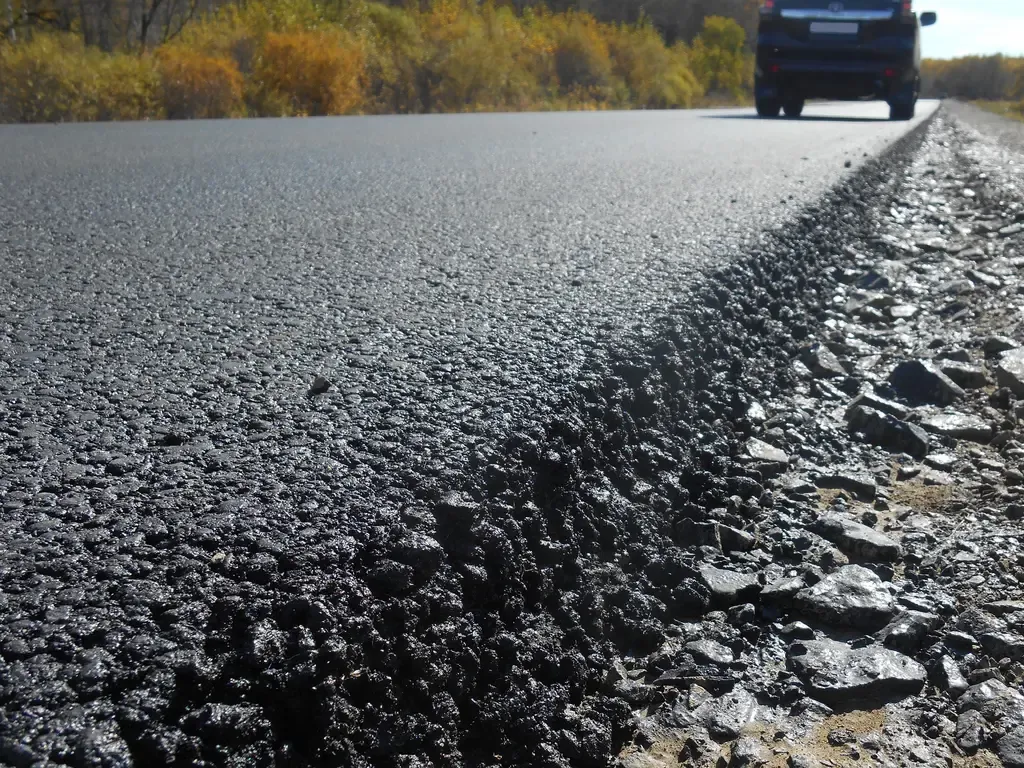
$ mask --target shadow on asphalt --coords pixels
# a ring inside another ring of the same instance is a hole
[[[879,123],[888,122],[887,118],[852,117],[804,115],[799,118],[761,118],[753,112],[747,114],[741,114],[703,115],[702,119],[735,120],[764,120],[781,121],[814,122],[855,123]]]

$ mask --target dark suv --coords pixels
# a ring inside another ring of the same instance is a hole
[[[808,97],[844,100],[879,99],[889,102],[891,120],[908,120],[913,118],[920,88],[920,27],[935,24],[936,13],[915,14],[911,0],[763,0],[757,44],[755,90],[757,113],[763,117],[777,117],[781,109],[789,117],[799,117]]]

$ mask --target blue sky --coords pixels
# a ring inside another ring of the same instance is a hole
[[[923,29],[923,55],[928,58],[950,58],[964,55],[1002,53],[1009,55],[1024,56],[1024,0],[915,0],[914,5],[916,11],[936,11],[939,15],[938,25]]]

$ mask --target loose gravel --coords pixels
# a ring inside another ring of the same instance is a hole
[[[1014,169],[1022,159],[974,122],[974,111],[955,105],[936,118],[909,168],[899,198],[883,213],[872,237],[848,242],[849,262],[841,267],[821,324],[791,360],[797,382],[785,397],[760,403],[746,451],[753,461],[774,450],[776,475],[764,485],[776,503],[740,522],[713,509],[701,526],[706,533],[736,525],[759,546],[736,548],[736,536],[706,536],[700,551],[721,571],[755,578],[764,585],[756,594],[673,628],[664,644],[647,657],[626,659],[616,676],[634,681],[630,694],[649,703],[632,720],[639,733],[618,758],[624,768],[668,766],[1015,766],[1024,762],[1024,589],[1020,583],[1024,441],[1020,420],[1022,337],[1020,297],[1024,290],[1024,206]],[[727,646],[733,655],[709,665],[691,650],[696,637]],[[708,682],[728,677],[729,695],[713,691]]]

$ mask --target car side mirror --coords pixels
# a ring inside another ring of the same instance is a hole
[[[937,12],[923,12],[920,16],[920,22],[921,26],[929,26],[934,25],[937,21]]]

